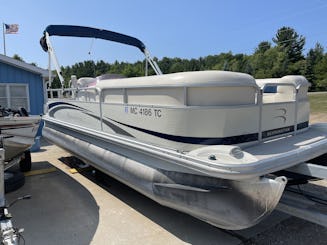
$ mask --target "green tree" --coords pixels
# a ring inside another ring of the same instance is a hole
[[[24,61],[18,54],[14,54],[13,57],[13,59],[18,60],[24,62]]]
[[[303,54],[302,54],[305,43],[305,39],[302,35],[300,36],[293,28],[284,26],[278,30],[276,36],[272,39],[275,44],[279,47],[281,48],[281,50],[287,54],[287,58],[290,62],[294,63],[300,60],[303,60],[304,58]]]
[[[259,52],[257,52],[250,57],[251,62],[253,71],[252,75],[256,78],[272,78],[281,77],[288,74],[288,61],[286,55],[280,48],[276,46],[267,50],[263,53]]]
[[[167,57],[163,57],[162,60],[159,61],[158,64],[161,69],[163,73],[169,73],[170,68],[172,64],[172,59],[171,59]]]
[[[184,71],[184,67],[183,64],[182,59],[178,58],[174,58],[173,60],[173,64],[170,66],[169,73],[173,73],[180,72]]]
[[[98,61],[97,61],[95,65],[96,76],[102,75],[106,73],[110,70],[110,64],[107,63],[102,60]]]
[[[260,42],[258,46],[255,50],[255,53],[264,53],[271,48],[271,43],[267,41],[263,41],[261,42]]]
[[[311,82],[312,86],[311,85],[310,90],[315,91],[317,87],[317,75],[319,76],[320,71],[317,71],[317,67],[319,70],[319,63],[323,60],[324,54],[324,50],[321,44],[320,43],[316,43],[315,48],[311,48],[308,53],[306,59],[306,64],[305,75],[309,82]]]
[[[315,89],[318,90],[323,91],[327,91],[327,54],[325,53],[321,60],[315,65],[314,69],[314,73],[316,77],[315,86],[316,86]]]

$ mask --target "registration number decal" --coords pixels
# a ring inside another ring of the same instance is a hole
[[[142,107],[130,106],[132,107],[125,107],[125,113],[147,117],[151,117],[160,118],[162,117],[162,113],[161,109],[148,108]]]

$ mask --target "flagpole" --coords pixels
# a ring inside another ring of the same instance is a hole
[[[2,28],[3,26],[3,40],[4,52],[5,57],[6,55],[6,50],[5,37],[5,24],[4,22]]]

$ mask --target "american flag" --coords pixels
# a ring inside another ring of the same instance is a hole
[[[4,24],[5,26],[5,34],[16,34],[18,33],[19,25],[17,24]]]

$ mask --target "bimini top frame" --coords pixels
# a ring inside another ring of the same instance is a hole
[[[107,40],[124,44],[134,46],[140,49],[145,56],[147,62],[149,62],[151,66],[154,70],[157,75],[161,75],[162,73],[156,62],[152,59],[149,52],[146,48],[143,42],[136,38],[115,32],[109,31],[107,30],[81,26],[63,25],[48,25],[44,31],[44,34],[40,41],[43,50],[49,53],[49,73],[51,69],[51,59],[54,64],[61,82],[63,84],[64,81],[62,76],[60,67],[57,60],[55,53],[50,41],[50,36],[61,36],[82,37],[97,38]]]

